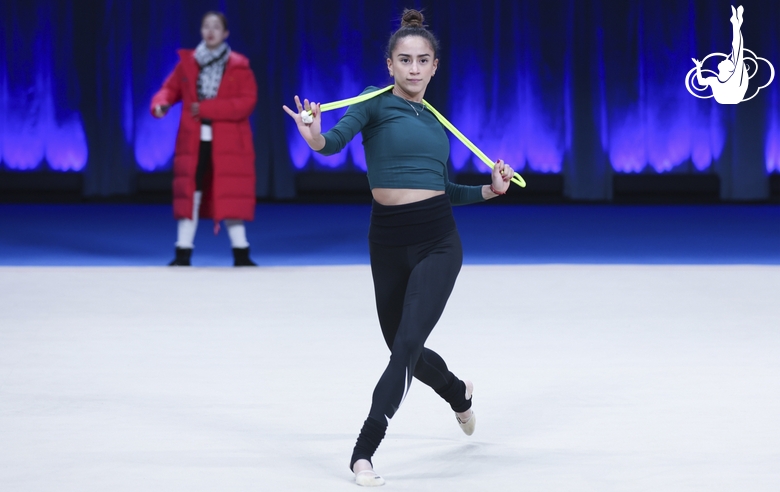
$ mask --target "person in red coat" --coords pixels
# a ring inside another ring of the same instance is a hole
[[[253,137],[248,119],[255,106],[257,97],[256,81],[247,58],[232,51],[225,41],[229,35],[227,18],[221,12],[208,12],[203,18],[201,27],[202,41],[195,50],[179,50],[180,61],[152,99],[151,110],[154,117],[163,118],[174,103],[182,102],[183,108],[176,141],[173,170],[173,211],[178,223],[178,234],[174,258],[170,266],[189,266],[199,217],[212,219],[216,222],[215,231],[219,230],[219,221],[224,221],[233,248],[234,266],[257,266],[250,258],[244,222],[253,220],[256,202]]]

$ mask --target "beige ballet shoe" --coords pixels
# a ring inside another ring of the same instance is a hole
[[[456,419],[460,427],[466,435],[471,436],[475,430],[476,420],[475,413],[471,409],[466,412],[456,413]],[[470,381],[465,381],[466,390],[465,395],[466,399],[469,400],[473,392],[473,383]]]
[[[375,472],[371,463],[365,459],[358,459],[353,465],[353,471],[355,474],[355,481],[357,485],[368,487],[373,487],[385,485],[384,479]]]
[[[471,436],[475,430],[476,420],[475,413],[471,410],[471,415],[463,421],[460,416],[456,413],[456,419],[460,427],[466,435]]]
[[[372,469],[369,469],[358,472],[355,476],[355,480],[356,484],[360,486],[371,487],[382,486],[385,484],[385,480],[380,476]]]

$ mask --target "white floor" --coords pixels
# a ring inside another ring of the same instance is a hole
[[[242,269],[100,268],[0,268],[0,491],[356,491],[347,465],[351,449],[368,408],[372,389],[388,358],[376,319],[368,266]],[[473,491],[780,491],[780,267],[724,266],[467,266],[462,273],[445,315],[427,344],[442,354],[457,375],[474,380],[477,430],[470,439],[461,433],[448,406],[420,382],[415,383],[373,461],[391,490]]]

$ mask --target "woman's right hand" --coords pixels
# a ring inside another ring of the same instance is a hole
[[[170,108],[170,105],[156,105],[154,109],[154,114],[157,118],[161,118],[165,116]]]
[[[294,119],[300,133],[310,147],[315,151],[320,150],[325,146],[325,140],[321,133],[321,116],[320,105],[315,103],[311,103],[305,98],[302,105],[299,98],[296,94],[295,98],[297,113],[285,105],[283,107],[284,111]],[[311,111],[312,123],[304,123],[302,116],[302,111]]]

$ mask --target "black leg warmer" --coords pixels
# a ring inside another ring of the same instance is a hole
[[[452,382],[444,388],[436,391],[442,398],[450,404],[453,411],[460,413],[470,410],[472,402],[470,397],[467,401],[465,395],[466,387],[464,382],[456,378],[453,378]]]
[[[361,459],[365,459],[370,462],[373,455],[381,442],[385,436],[387,426],[387,422],[381,422],[368,417],[365,421],[355,445],[350,463],[350,470],[352,471],[355,462]]]

